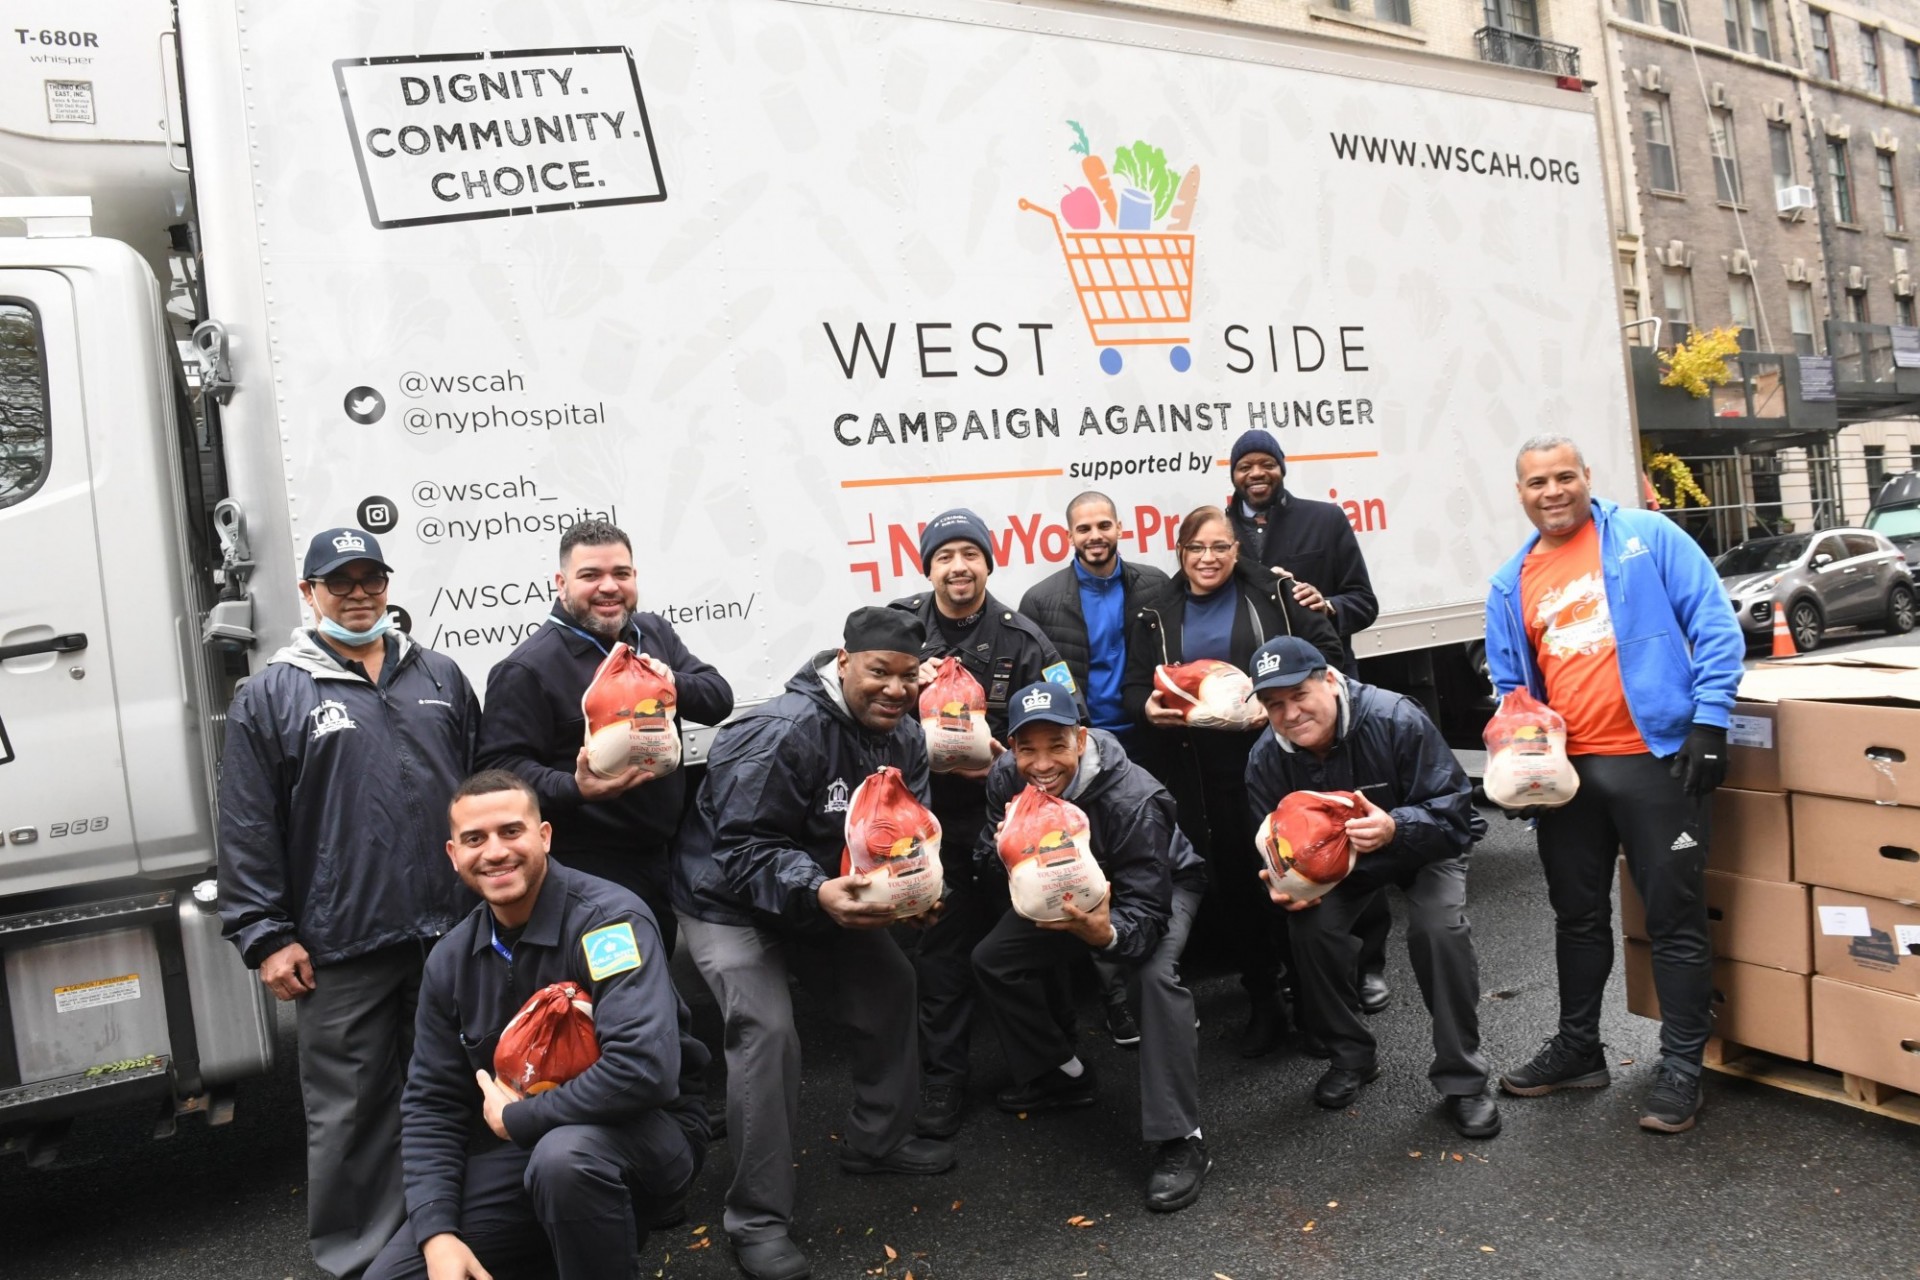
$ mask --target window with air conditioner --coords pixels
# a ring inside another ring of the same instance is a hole
[[[1776,123],[1769,126],[1769,141],[1772,172],[1776,192],[1797,185],[1797,172],[1791,126],[1783,123]]]
[[[1742,199],[1740,172],[1735,147],[1732,111],[1717,107],[1711,112],[1710,139],[1717,198],[1722,204],[1740,204]]]
[[[1832,45],[1830,16],[1826,12],[1809,8],[1808,16],[1813,52],[1813,72],[1830,80],[1837,79]]]
[[[1642,107],[1643,136],[1648,155],[1648,179],[1651,190],[1677,194],[1681,190],[1673,146],[1671,118],[1667,99],[1661,95],[1650,95]]]
[[[1807,284],[1791,284],[1788,290],[1789,318],[1796,353],[1809,356],[1816,354],[1814,311],[1811,286]]]
[[[1862,84],[1869,91],[1876,94],[1884,94],[1884,85],[1880,61],[1879,32],[1876,28],[1861,26],[1861,62]]]
[[[1830,186],[1833,213],[1837,223],[1854,224],[1854,209],[1851,185],[1848,146],[1846,139],[1830,139],[1827,145]]]
[[[1849,322],[1860,324],[1870,323],[1868,301],[1866,292],[1850,290],[1845,295],[1845,313]]]
[[[1890,233],[1900,233],[1904,231],[1902,204],[1897,184],[1895,154],[1885,151],[1876,151],[1876,170],[1885,230]]]

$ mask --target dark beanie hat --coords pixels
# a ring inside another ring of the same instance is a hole
[[[843,649],[850,653],[876,651],[897,652],[918,656],[925,642],[925,628],[918,617],[902,610],[884,607],[868,606],[854,610],[847,618],[843,634]]]
[[[1265,429],[1252,429],[1242,433],[1235,441],[1230,452],[1230,465],[1235,465],[1247,453],[1257,452],[1269,454],[1284,467],[1285,455],[1277,440]]]
[[[946,511],[933,518],[926,526],[921,536],[919,551],[923,572],[934,554],[948,542],[956,540],[971,541],[981,548],[990,573],[995,567],[993,553],[987,527],[978,515],[969,509],[958,508]]]

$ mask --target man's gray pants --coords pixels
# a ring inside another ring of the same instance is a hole
[[[844,1129],[846,1148],[865,1157],[887,1156],[910,1138],[919,1085],[915,979],[911,964],[886,930],[835,930],[819,936],[802,937],[755,927],[711,923],[687,917],[680,926],[693,960],[722,1010],[727,1068],[727,1142],[735,1166],[723,1214],[724,1229],[737,1244],[787,1236],[796,1196],[801,1054],[788,979],[790,972],[833,1006],[835,1018],[848,1035],[852,1059],[853,1100]]]
[[[1427,864],[1400,883],[1408,906],[1407,949],[1420,991],[1431,1018],[1434,1055],[1428,1077],[1442,1095],[1476,1095],[1486,1088],[1489,1072],[1479,1044],[1478,1008],[1480,993],[1477,959],[1466,909],[1467,859],[1451,858]],[[1357,1008],[1357,971],[1364,940],[1353,931],[1372,898],[1385,893],[1385,886],[1370,889],[1357,882],[1338,886],[1314,906],[1290,913],[1289,931],[1300,982],[1302,1014],[1309,1025],[1326,1039],[1335,1067],[1366,1072],[1376,1065],[1376,1040]]]
[[[307,1128],[307,1204],[311,1255],[322,1270],[343,1280],[359,1277],[405,1220],[399,1102],[412,1052],[416,1010],[426,952],[424,943],[410,942],[315,969],[315,990],[295,1001],[299,1074]]]

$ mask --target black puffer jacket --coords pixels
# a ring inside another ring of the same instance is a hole
[[[1268,510],[1265,526],[1246,516],[1237,497],[1230,496],[1225,506],[1246,559],[1265,566],[1284,568],[1300,581],[1314,586],[1333,605],[1336,630],[1343,641],[1372,625],[1380,609],[1363,555],[1346,514],[1335,503],[1305,499],[1284,490]],[[1351,668],[1352,646],[1348,643],[1349,664]]]
[[[1035,623],[1055,646],[1084,695],[1088,683],[1088,668],[1091,657],[1090,639],[1081,604],[1079,580],[1073,563],[1031,587],[1020,601],[1019,612]],[[1135,608],[1169,588],[1169,575],[1154,567],[1122,559],[1119,570],[1122,575],[1122,618],[1129,618]]]
[[[800,928],[831,928],[817,901],[818,886],[840,873],[847,808],[853,790],[883,765],[895,766],[920,802],[928,803],[928,755],[918,715],[910,711],[889,735],[871,732],[852,718],[840,693],[833,650],[818,655],[789,680],[785,692],[719,729],[707,759],[707,773],[674,846],[672,900],[675,913],[722,925],[777,924]]]
[[[1117,936],[1113,954],[1136,961],[1149,955],[1164,936],[1171,915],[1173,886],[1179,885],[1204,893],[1208,879],[1205,863],[1177,824],[1173,797],[1152,775],[1129,759],[1119,741],[1104,730],[1093,729],[1079,771],[1064,797],[1088,816],[1091,852],[1111,882],[1110,918]],[[1009,752],[997,759],[986,780],[987,810],[996,821],[983,831],[974,852],[977,873],[1005,875],[993,830],[1008,804],[1026,787]]]
[[[1345,681],[1342,720],[1334,745],[1324,759],[1280,742],[1270,727],[1260,734],[1247,762],[1247,797],[1259,822],[1289,793],[1296,790],[1362,791],[1371,802],[1392,814],[1397,834],[1389,845],[1359,859],[1352,874],[1333,892],[1359,895],[1386,884],[1404,882],[1428,863],[1465,855],[1486,832],[1486,821],[1472,805],[1472,786],[1438,729],[1415,702],[1403,695],[1353,680]]]
[[[292,941],[302,943],[314,965],[325,965],[401,943],[444,935],[475,901],[452,870],[445,853],[448,799],[470,770],[480,717],[478,701],[454,660],[417,645],[403,634],[389,641],[377,689],[303,629],[242,687],[228,714],[220,787],[219,883],[222,930],[251,968]]]

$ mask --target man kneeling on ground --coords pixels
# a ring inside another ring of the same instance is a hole
[[[701,1164],[709,1132],[697,1084],[710,1055],[692,1033],[689,1010],[674,991],[656,920],[638,896],[608,882],[568,870],[547,858],[551,835],[531,786],[512,773],[493,769],[468,778],[451,798],[448,852],[460,879],[485,900],[445,936],[427,959],[418,1009],[413,1060],[400,1107],[408,1221],[372,1264],[365,1280],[486,1280],[555,1268],[560,1280],[627,1280],[640,1243],[635,1204],[651,1216],[685,1194]],[[535,992],[567,981],[590,997],[599,1056],[584,1072],[552,1088],[523,1098],[492,1074],[501,1031]]]
[[[1352,924],[1391,884],[1405,893],[1408,910],[1407,945],[1415,977],[1430,1017],[1435,1055],[1428,1073],[1459,1133],[1468,1138],[1491,1138],[1500,1131],[1500,1115],[1488,1089],[1488,1068],[1479,1048],[1477,957],[1466,912],[1467,853],[1487,828],[1472,804],[1470,783],[1433,722],[1410,698],[1342,676],[1314,647],[1294,637],[1277,637],[1255,652],[1254,689],[1270,719],[1247,762],[1246,789],[1257,816],[1267,816],[1288,793],[1299,790],[1357,792],[1361,812],[1345,825],[1358,859],[1351,873],[1322,899],[1298,904],[1270,885],[1271,899],[1291,911],[1290,936],[1301,983],[1303,1017],[1331,1048],[1332,1064],[1314,1087],[1314,1102],[1331,1110],[1345,1109],[1379,1073],[1376,1040],[1357,1011],[1356,968],[1362,943]]]
[[[1102,956],[1125,967],[1132,1006],[1139,1011],[1142,1137],[1160,1146],[1145,1196],[1148,1210],[1171,1213],[1195,1202],[1211,1163],[1202,1142],[1198,1100],[1198,1045],[1192,994],[1181,982],[1177,965],[1206,887],[1206,865],[1175,822],[1173,798],[1147,771],[1131,762],[1113,734],[1080,726],[1077,705],[1065,688],[1042,681],[1017,692],[1010,702],[1010,751],[995,762],[986,782],[988,816],[996,822],[1014,796],[1029,784],[1072,803],[1088,817],[1091,851],[1110,881],[1109,894],[1096,904],[1064,903],[1065,920],[1034,923],[1009,910],[971,953],[980,988],[1001,1037],[1016,1084],[995,1098],[1001,1110],[1017,1113],[1087,1106],[1094,1100],[1093,1068],[1079,1059],[1062,1025],[1070,1015],[1068,969],[1078,955]],[[979,874],[1003,874],[994,830],[984,831],[975,855]]]

